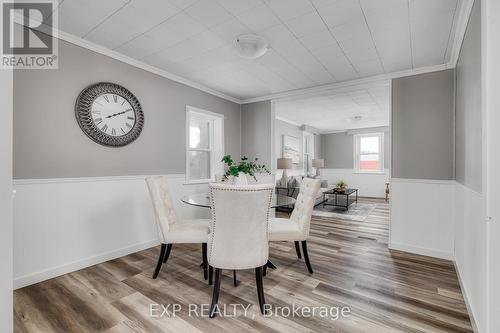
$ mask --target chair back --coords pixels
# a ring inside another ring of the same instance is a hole
[[[211,201],[212,217],[208,242],[208,262],[212,267],[224,269],[244,269],[262,266],[267,262],[269,253],[268,236],[268,222],[274,184],[268,184],[241,186],[213,183],[209,185]]]
[[[157,176],[145,178],[154,209],[156,223],[157,223],[160,241],[164,244],[168,231],[169,233],[169,225],[177,222],[177,218],[174,209],[172,200],[168,190],[165,177]]]
[[[293,221],[298,224],[300,229],[301,229],[304,240],[308,237],[309,233],[311,219],[312,213],[314,206],[320,187],[321,181],[317,179],[304,178],[301,184],[299,193],[296,199],[296,202],[290,218]]]

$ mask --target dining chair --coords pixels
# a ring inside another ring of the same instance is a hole
[[[210,233],[208,239],[208,262],[210,269],[215,268],[215,277],[212,301],[210,311],[210,319],[216,315],[221,283],[221,273],[223,269],[234,270],[255,269],[255,274],[260,311],[264,314],[264,308],[265,300],[263,288],[263,266],[267,264],[269,251],[268,238],[268,227],[269,215],[274,185],[270,184],[239,186],[214,183],[209,185],[210,191],[212,219],[211,218]]]
[[[163,263],[167,263],[173,244],[181,243],[186,244],[202,244],[202,257],[204,278],[206,281],[208,275],[207,252],[207,243],[209,228],[209,219],[202,219],[182,220],[178,219],[174,209],[173,202],[169,193],[165,177],[157,176],[159,177],[147,177],[146,181],[152,201],[161,244],[160,254],[154,274],[153,279],[157,278]]]
[[[312,275],[313,271],[308,254],[307,245],[307,239],[309,235],[310,225],[312,213],[317,195],[320,188],[320,180],[308,178],[304,178],[301,184],[294,208],[289,218],[271,218],[269,222],[269,237],[270,241],[294,241],[295,247],[298,258],[301,259],[301,254],[299,245],[299,241],[302,246],[302,250],[308,270]]]

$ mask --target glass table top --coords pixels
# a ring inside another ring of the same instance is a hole
[[[199,193],[187,195],[181,198],[181,201],[187,204],[202,207],[210,208],[211,206],[210,201],[210,197],[208,192],[204,193]],[[295,204],[295,199],[291,197],[279,194],[273,194],[273,200],[272,198],[271,208],[283,207]]]

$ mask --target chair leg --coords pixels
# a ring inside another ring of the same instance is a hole
[[[255,269],[256,279],[257,291],[260,309],[262,314],[264,314],[264,308],[265,300],[263,286],[263,268],[261,267],[256,267]]]
[[[237,287],[238,283],[236,275],[236,270],[233,270],[233,283],[234,287]]]
[[[157,264],[153,277],[153,279],[156,279],[160,271],[163,261],[163,259],[165,255],[167,245],[165,244],[161,244],[160,254],[158,260]]]
[[[167,263],[167,261],[169,257],[171,251],[172,245],[173,244],[168,244],[167,247],[166,253],[164,259],[163,258],[163,263]]]
[[[215,281],[213,289],[212,303],[211,304],[210,313],[209,317],[213,318],[215,317],[218,305],[218,301],[220,292],[221,276],[221,272],[222,270],[216,267],[215,272]]]
[[[298,259],[301,259],[302,258],[300,250],[299,243],[298,241],[293,242],[295,243],[295,248]]]
[[[202,243],[202,256],[203,264],[202,262],[203,270],[203,275],[205,280],[207,280],[208,272],[208,270],[207,265],[208,267],[207,258],[207,243]]]
[[[209,281],[209,285],[212,285],[213,283],[213,267],[209,265],[208,268]]]
[[[302,241],[302,251],[304,255],[304,257],[309,273],[311,273],[312,275],[313,271],[312,266],[311,266],[308,254],[307,245],[306,240]]]

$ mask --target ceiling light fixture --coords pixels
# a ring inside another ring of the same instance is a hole
[[[236,44],[237,49],[240,56],[247,59],[255,59],[260,57],[266,53],[269,47],[269,45],[267,41],[264,37],[253,34],[245,34],[237,37]]]

